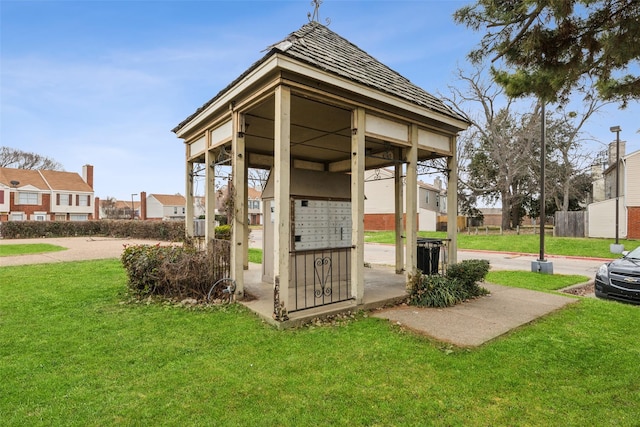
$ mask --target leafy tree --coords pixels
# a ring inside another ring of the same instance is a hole
[[[35,170],[63,170],[62,165],[53,159],[31,152],[27,152],[17,149],[5,146],[0,146],[0,167]]]
[[[496,81],[503,86],[509,96],[534,95],[546,102],[566,101],[573,89],[581,87],[586,76],[593,77],[601,99],[619,101],[624,108],[629,100],[640,99],[640,77],[632,72],[638,68],[628,67],[638,63],[640,56],[640,1],[634,0],[477,0],[475,4],[458,9],[454,15],[455,21],[477,31],[482,29],[487,30],[478,48],[470,53],[470,59],[479,62],[492,54],[492,62],[501,61],[513,72],[493,68],[492,72]]]

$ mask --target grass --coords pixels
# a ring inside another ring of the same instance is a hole
[[[579,275],[546,275],[535,272],[515,271],[490,271],[487,275],[485,280],[490,283],[498,284],[515,287],[541,291],[555,291],[579,283],[585,283],[591,279],[587,277]]]
[[[249,262],[254,263],[261,264],[262,262],[262,251],[261,249],[253,248],[249,248],[248,251],[248,258]]]
[[[409,425],[545,425],[580,426],[635,425],[640,417],[640,390],[637,379],[640,375],[640,336],[637,332],[639,308],[612,302],[586,299],[475,350],[462,350],[409,333],[386,321],[362,316],[334,327],[310,327],[281,332],[266,325],[241,306],[189,309],[167,304],[127,303],[125,273],[117,260],[0,267],[0,422],[3,426],[208,425],[314,426]]]
[[[55,245],[49,244],[39,243],[37,244],[12,244],[0,245],[0,257],[7,256],[11,256],[29,254],[36,254],[48,252],[54,252],[68,249],[63,247]]]
[[[458,249],[479,250],[488,250],[504,252],[530,253],[535,254],[539,253],[540,235],[501,235],[493,234],[485,235],[481,234],[471,235],[458,233]],[[602,258],[616,258],[620,256],[610,252],[610,244],[615,242],[615,239],[577,238],[569,238],[545,236],[545,254]],[[365,232],[365,242],[372,243],[381,243],[394,244],[395,233],[391,231],[373,232]],[[446,238],[446,232],[418,232],[419,237]],[[631,240],[620,240],[628,251],[640,245],[640,242]]]

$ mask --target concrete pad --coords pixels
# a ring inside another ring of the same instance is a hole
[[[462,347],[478,346],[484,343],[563,307],[579,300],[571,297],[484,283],[483,285],[492,294],[448,308],[422,308],[405,305],[382,310],[372,313],[373,317],[384,318],[420,333],[425,334],[436,339]]]

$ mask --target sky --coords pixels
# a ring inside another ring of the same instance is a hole
[[[279,41],[308,22],[307,13],[314,11],[310,0],[280,1],[170,1],[121,0],[99,1],[58,1],[0,0],[0,145],[44,155],[61,163],[66,171],[82,173],[82,165],[94,165],[94,190],[97,197],[130,200],[133,193],[185,194],[185,144],[170,131],[263,56],[267,47]],[[455,74],[457,67],[467,68],[466,54],[476,46],[482,35],[454,23],[452,13],[472,0],[416,0],[412,1],[324,0],[319,10],[320,22],[324,24],[330,19],[329,28],[430,93],[448,95],[448,87],[457,85]],[[585,142],[585,150],[600,151],[616,137],[608,129],[616,124],[622,127],[621,140],[627,140],[627,153],[640,149],[640,105],[637,101],[621,112],[616,105],[610,105],[591,119],[585,130],[595,141]]]

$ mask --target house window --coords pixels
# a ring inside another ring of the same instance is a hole
[[[69,194],[60,194],[59,197],[58,201],[58,205],[63,206],[68,206],[70,205],[70,201],[71,195]]]
[[[22,221],[25,219],[24,215],[25,214],[21,212],[19,213],[12,213],[10,217],[10,220],[13,221]]]
[[[428,205],[429,201],[429,192],[427,192],[429,191],[425,192],[425,203],[427,203]]]
[[[46,219],[46,215],[42,214],[35,214],[34,216],[34,220],[37,221],[45,221]]]
[[[182,209],[182,213],[184,216],[185,212],[185,207],[183,207]]]
[[[178,208],[176,207],[174,207],[174,212],[173,212],[175,216],[178,212]]]
[[[440,205],[440,195],[436,195],[436,207],[439,207]]]
[[[86,214],[71,214],[70,217],[70,221],[87,221],[88,219],[88,215]]]
[[[78,206],[89,206],[89,195],[79,195],[78,200]]]
[[[66,214],[56,214],[55,217],[55,221],[66,221]]]
[[[27,205],[38,205],[38,193],[28,192],[19,192],[18,195],[18,204]]]
[[[0,190],[0,204],[4,204],[4,190]]]

